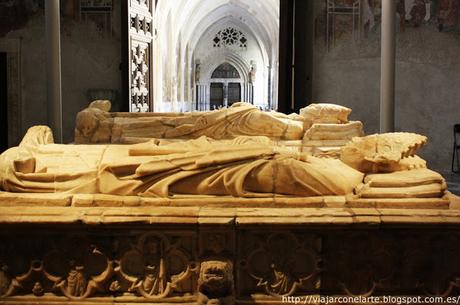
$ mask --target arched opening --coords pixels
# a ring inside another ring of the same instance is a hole
[[[155,25],[157,35],[154,41],[155,65],[154,93],[155,97],[155,112],[206,110],[227,106],[238,101],[250,102],[263,109],[273,109],[277,107],[278,83],[279,0],[266,0],[262,1],[244,0],[227,1],[223,0],[178,0],[174,2],[159,0],[156,12]],[[227,78],[214,74],[228,63],[235,75]]]
[[[232,65],[228,63],[223,63],[213,71],[211,78],[214,79],[220,79],[218,78],[225,79],[239,79],[241,78],[239,73],[236,68]]]
[[[225,62],[218,66],[212,73],[208,84],[201,84],[207,87],[209,85],[209,103],[206,103],[206,97],[204,97],[205,103],[204,108],[212,110],[227,106],[231,106],[233,103],[243,101],[244,92],[242,92],[244,87],[244,81],[239,72],[232,64]],[[203,100],[203,96],[198,96],[199,100]],[[197,89],[197,92],[204,92]]]

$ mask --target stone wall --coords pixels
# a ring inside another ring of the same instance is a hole
[[[432,22],[418,27],[407,26],[402,31],[398,25],[397,42],[396,85],[396,131],[409,131],[427,135],[430,143],[421,151],[421,156],[426,159],[432,168],[439,170],[449,170],[451,165],[453,138],[452,133],[453,125],[460,122],[459,112],[460,78],[460,60],[457,55],[460,51],[460,38],[459,34],[439,32]],[[370,31],[363,31],[361,39],[353,39],[347,23],[342,24],[342,32],[338,31],[335,44],[331,46],[328,53],[325,45],[324,20],[317,23],[317,35],[315,45],[313,100],[323,102],[332,102],[353,108],[352,118],[363,121],[366,134],[379,132],[380,74],[380,28],[378,24]]]
[[[76,113],[88,105],[87,90],[92,88],[103,89],[109,89],[121,91],[121,73],[119,69],[121,61],[120,32],[120,3],[114,0],[113,25],[113,33],[102,33],[95,23],[91,21],[80,21],[76,18],[65,16],[61,19],[62,77],[63,125],[63,134],[65,143],[73,141],[73,132]],[[23,135],[30,126],[47,123],[46,103],[47,99],[46,78],[46,54],[45,21],[43,8],[39,7],[23,26],[19,28],[15,27],[2,38],[9,39],[20,39],[21,45],[21,76],[22,90],[21,94],[22,104],[22,120],[20,128]]]

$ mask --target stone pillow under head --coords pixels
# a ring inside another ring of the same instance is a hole
[[[322,103],[317,104],[312,104],[300,110],[300,114],[305,120],[307,127],[309,127],[315,123],[337,124],[348,123],[348,116],[352,110],[346,107],[338,105],[332,104]]]

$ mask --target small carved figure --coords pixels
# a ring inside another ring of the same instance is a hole
[[[84,295],[86,291],[87,287],[87,281],[83,272],[84,268],[83,266],[72,266],[72,267],[67,277],[67,290],[70,295],[78,297]]]
[[[34,287],[33,285],[32,291],[35,296],[43,296],[44,294],[44,288],[43,288],[41,283],[39,282],[35,282]]]
[[[278,269],[276,265],[272,263],[271,267],[273,271],[274,274],[273,283],[270,284],[270,290],[276,294],[279,295],[284,295],[290,292],[290,291],[292,287],[292,279],[284,272]]]
[[[166,286],[165,270],[164,263],[163,259],[161,259],[159,265],[159,266],[152,265],[146,266],[146,273],[142,285],[145,292],[150,295],[160,295],[164,293]]]
[[[201,64],[199,60],[196,60],[195,67],[195,81],[197,84],[200,80],[201,76]]]
[[[8,267],[6,265],[2,265],[0,269],[0,296],[6,294],[9,288],[11,281],[7,274]]]
[[[120,291],[121,290],[121,286],[119,282],[120,281],[115,280],[111,282],[109,286],[109,290],[114,293],[116,293]]]

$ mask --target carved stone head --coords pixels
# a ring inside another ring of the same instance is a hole
[[[232,262],[228,261],[218,260],[209,260],[201,263],[200,269],[200,273],[198,281],[198,285],[199,291],[205,295],[210,298],[217,298],[232,295],[233,291],[233,266]]]
[[[79,134],[79,136],[89,139],[93,136],[99,124],[99,122],[96,114],[94,111],[88,110],[85,109],[77,114],[76,125],[76,130]]]
[[[111,105],[110,101],[106,100],[94,100],[89,106],[89,107],[83,110],[78,113],[76,118],[75,139],[76,143],[80,144],[87,143],[91,143],[95,140],[97,141],[99,139],[93,139],[97,131],[101,132],[101,126],[111,118],[109,112]],[[111,137],[109,134],[101,136],[106,140]]]
[[[414,157],[418,149],[427,143],[427,137],[412,133],[396,132],[394,133],[376,134],[363,137],[356,137],[341,149],[341,160],[348,165],[362,172],[367,173],[390,172],[401,170],[401,166],[406,160],[410,160],[421,163],[416,159],[408,157]]]
[[[328,124],[339,124],[348,123],[348,116],[351,112],[351,109],[343,106],[332,104],[322,103],[317,104],[312,104],[300,110],[300,115],[304,118],[305,124],[306,129],[310,128],[313,124],[317,123]]]

